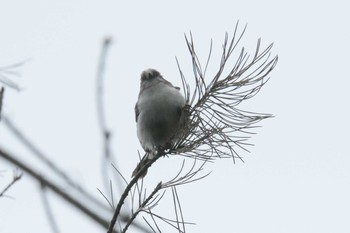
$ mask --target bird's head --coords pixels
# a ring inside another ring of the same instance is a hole
[[[160,73],[157,70],[153,69],[146,69],[148,70],[144,70],[141,74],[141,82],[146,81],[151,81],[158,77],[162,77]]]

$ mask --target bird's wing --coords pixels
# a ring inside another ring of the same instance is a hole
[[[138,117],[140,113],[138,106],[138,105],[136,102],[135,109],[135,117],[136,123],[138,121]]]
[[[174,86],[172,83],[165,79],[161,76],[159,76],[159,78],[161,81],[162,82],[166,85],[170,87],[177,89],[175,90],[180,90],[180,87]]]

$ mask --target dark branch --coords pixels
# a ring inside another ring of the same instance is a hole
[[[81,211],[89,217],[94,221],[98,223],[105,228],[108,227],[108,221],[103,217],[97,213],[96,209],[92,209],[86,206],[82,201],[63,191],[65,189],[62,187],[60,187],[54,183],[38,173],[32,168],[28,166],[5,151],[0,148],[0,157],[13,164],[28,174],[42,185],[42,186],[47,188],[68,202]]]
[[[82,190],[82,189],[77,183],[70,179],[70,178],[64,171],[51,161],[50,160],[47,155],[44,154],[26,135],[20,131],[12,121],[4,115],[3,118],[3,122],[5,125],[14,136],[26,147],[31,151],[34,156],[35,156],[47,166],[55,173],[64,180],[68,184],[77,189]]]
[[[144,164],[134,175],[132,179],[128,184],[121,196],[116,208],[113,216],[110,222],[107,233],[112,233],[115,225],[120,213],[122,207],[129,193],[132,188],[144,174],[151,165],[162,156],[165,154],[159,153],[158,154],[151,159],[150,159],[146,162]]]

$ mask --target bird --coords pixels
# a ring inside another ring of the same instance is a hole
[[[186,102],[184,97],[180,92],[180,88],[175,86],[170,82],[163,78],[159,71],[152,69],[146,69],[141,74],[141,78],[140,89],[137,102],[135,106],[135,117],[137,129],[137,136],[143,149],[147,153],[137,166],[132,175],[135,176],[148,160],[153,158],[156,155],[163,152],[168,149],[171,149],[176,141],[181,125],[182,117]],[[148,172],[146,172],[142,177]]]

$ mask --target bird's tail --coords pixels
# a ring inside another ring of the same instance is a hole
[[[136,167],[132,173],[132,177],[136,176],[137,175],[141,172],[142,173],[139,178],[140,179],[146,176],[148,168],[145,169],[144,167],[147,162],[149,159],[148,152],[140,161],[137,165]]]

